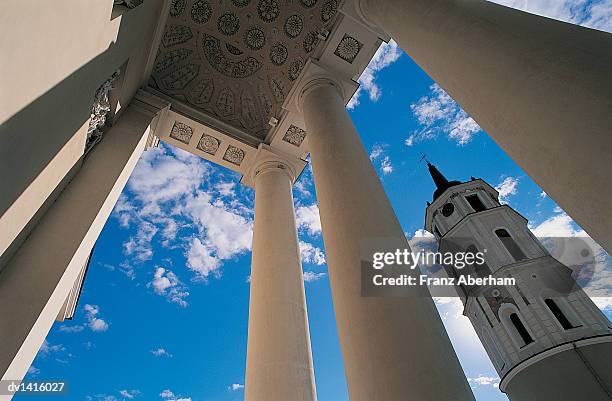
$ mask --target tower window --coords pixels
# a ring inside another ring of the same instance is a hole
[[[436,225],[433,226],[434,232],[437,236],[441,238],[442,236],[439,230]]]
[[[545,303],[549,309],[562,326],[564,330],[568,330],[574,327],[562,311],[554,300],[550,299],[545,299]]]
[[[534,341],[524,325],[521,320],[517,313],[511,313],[509,317],[514,327],[522,339],[524,343],[524,345],[528,345]]]
[[[466,196],[466,199],[472,208],[475,212],[478,212],[486,210],[486,208],[482,202],[477,194],[474,194]]]
[[[486,262],[482,264],[479,264],[475,262],[469,266],[474,270],[475,274],[476,272],[477,277],[487,277],[491,275],[491,271]],[[466,248],[466,252],[474,255],[478,253],[478,249],[473,245],[471,245]]]
[[[499,229],[494,232],[500,240],[504,246],[515,260],[518,261],[526,259],[526,256],[515,241],[510,235],[507,230],[503,229]]]

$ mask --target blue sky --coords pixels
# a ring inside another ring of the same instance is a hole
[[[248,309],[250,262],[254,191],[239,184],[239,175],[167,145],[144,153],[97,243],[74,321],[54,324],[28,375],[28,379],[60,379],[69,381],[69,400],[148,400],[235,401],[243,399]],[[542,236],[573,236],[585,234],[484,132],[392,42],[384,46],[361,78],[361,89],[348,108],[407,236],[422,235],[426,202],[430,200],[434,187],[424,166],[418,162],[422,151],[451,179],[467,180],[471,176],[482,177],[501,192],[502,199],[528,218],[533,231]],[[307,167],[293,190],[303,261],[318,399],[322,401],[348,401],[348,397],[335,323],[311,170]],[[478,401],[507,400],[496,387],[499,380],[457,300],[445,299],[436,303]],[[610,31],[612,1],[553,0],[521,1],[504,0],[498,2]],[[596,302],[612,317],[612,299],[599,298]]]

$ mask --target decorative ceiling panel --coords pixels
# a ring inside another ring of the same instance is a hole
[[[270,128],[268,124],[270,117],[280,118],[281,105],[308,58],[319,42],[318,33],[325,29],[330,30],[338,10],[339,0],[173,0],[167,22],[151,77],[150,86],[192,107],[247,133],[263,140]]]

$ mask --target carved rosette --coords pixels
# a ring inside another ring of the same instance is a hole
[[[235,165],[240,166],[245,156],[245,152],[241,149],[232,145],[229,145],[223,157],[223,160],[227,161]]]
[[[356,39],[349,35],[345,34],[342,39],[339,43],[334,53],[337,56],[350,63],[354,61],[357,56],[363,45],[363,44]]]
[[[197,145],[197,148],[211,155],[215,155],[218,150],[220,145],[220,141],[216,138],[212,136],[207,134],[203,134],[200,140]]]
[[[306,132],[302,129],[292,124],[287,130],[282,139],[286,142],[298,147],[302,144],[306,136]]]
[[[190,141],[193,134],[193,129],[189,126],[183,123],[176,121],[173,126],[171,130],[170,137],[179,141],[188,145]]]

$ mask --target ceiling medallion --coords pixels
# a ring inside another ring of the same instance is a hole
[[[193,36],[191,29],[189,27],[180,25],[174,25],[167,28],[162,40],[164,47],[169,47],[186,42],[192,38]]]
[[[181,122],[175,121],[175,122],[171,130],[170,137],[175,139],[188,145],[193,134],[193,131],[191,127]]]
[[[237,78],[245,78],[255,73],[261,68],[262,64],[256,59],[249,56],[237,61],[229,59],[222,51],[219,39],[209,35],[203,34],[202,38],[203,42],[202,46],[204,55],[213,68],[224,75]]]
[[[170,8],[170,15],[174,17],[178,16],[182,13],[185,8],[186,4],[186,0],[172,0],[172,2]]]
[[[234,35],[238,30],[240,26],[240,22],[238,17],[234,13],[228,12],[220,16],[218,20],[218,30],[223,34],[229,36]]]
[[[321,11],[321,20],[325,23],[329,21],[334,17],[337,12],[338,7],[338,3],[337,0],[327,0],[323,5]]]
[[[242,162],[245,156],[245,152],[241,149],[237,147],[230,145],[229,145],[223,157],[223,160],[227,161],[235,165],[239,166]]]
[[[199,24],[203,24],[207,22],[210,18],[212,13],[212,9],[208,1],[202,0],[196,0],[193,5],[191,11],[191,17],[194,22]]]
[[[304,62],[302,58],[299,58],[291,62],[288,72],[288,78],[292,81],[297,79],[301,71],[304,66]]]
[[[276,65],[282,65],[287,59],[288,55],[288,51],[286,46],[282,42],[278,42],[272,46],[271,45],[269,56],[271,61]]]
[[[214,155],[218,150],[220,145],[220,141],[216,138],[212,136],[204,133],[197,145],[197,148],[209,154]]]
[[[302,5],[307,8],[310,8],[315,6],[318,0],[301,0]]]
[[[265,36],[264,32],[261,28],[257,27],[251,27],[246,30],[244,37],[244,41],[247,47],[253,50],[260,50],[265,44]]]
[[[162,55],[160,54],[155,64],[155,72],[159,73],[163,71],[173,65],[187,58],[191,55],[192,49],[180,48],[178,49],[172,50]]]
[[[291,38],[295,38],[295,37],[299,36],[302,31],[304,24],[303,17],[299,15],[295,14],[288,17],[284,25],[284,30],[287,35]]]
[[[276,0],[260,0],[257,6],[258,16],[264,21],[269,23],[274,21],[278,16],[280,12],[279,5]]]
[[[314,32],[309,32],[305,37],[303,43],[303,48],[306,53],[310,53],[315,48],[319,41],[319,39],[317,33],[317,32],[312,31]]]
[[[287,130],[285,134],[282,139],[286,142],[298,147],[301,145],[305,138],[306,132],[302,129],[292,124]]]
[[[346,61],[352,63],[355,59],[361,48],[363,44],[354,38],[347,34],[345,34],[335,50],[334,54]]]

